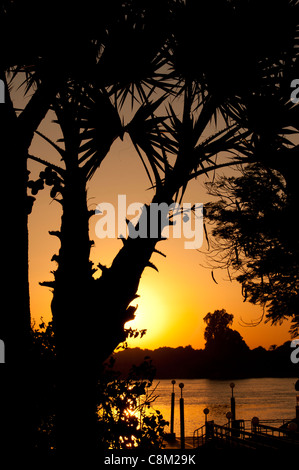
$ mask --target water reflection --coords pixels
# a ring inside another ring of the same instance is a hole
[[[259,378],[255,379],[235,380],[234,394],[236,402],[236,419],[251,420],[253,416],[257,416],[262,420],[292,419],[295,415],[296,393],[294,386],[297,378]],[[229,380],[186,380],[176,379],[177,383],[184,382],[185,421],[186,435],[192,435],[194,430],[204,424],[204,408],[209,408],[208,420],[214,420],[219,424],[225,424],[227,420],[226,414],[230,409],[231,388]],[[170,380],[162,380],[154,383],[158,397],[153,406],[156,409],[160,410],[166,420],[170,421],[170,405],[172,385]],[[179,402],[180,392],[179,388],[175,387],[176,396],[175,403],[174,429],[177,434],[180,428],[179,417]]]

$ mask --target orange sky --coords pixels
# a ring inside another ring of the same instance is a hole
[[[148,330],[144,338],[131,340],[128,345],[152,349],[163,346],[173,347],[191,345],[195,348],[204,348],[204,326],[203,317],[209,312],[223,308],[234,315],[233,329],[237,329],[251,348],[261,345],[267,348],[273,344],[279,345],[290,339],[287,323],[274,327],[263,323],[255,327],[244,327],[242,320],[248,323],[260,317],[262,308],[243,302],[240,284],[226,280],[224,272],[216,272],[217,284],[212,280],[210,270],[201,266],[206,262],[205,257],[194,250],[186,250],[181,239],[171,239],[159,243],[158,248],[166,254],[166,259],[155,253],[152,259],[159,269],[159,273],[147,267],[141,281],[139,292],[141,297],[134,303],[138,305],[137,318],[126,326]],[[51,319],[50,303],[52,295],[49,289],[39,286],[38,282],[52,279],[51,270],[55,269],[55,264],[50,261],[53,254],[58,252],[59,244],[58,239],[49,235],[47,231],[60,229],[60,205],[50,199],[48,188],[39,194],[29,219],[30,239],[30,280],[32,317],[38,325],[41,317],[46,321]],[[115,143],[110,153],[88,186],[88,203],[90,209],[95,209],[97,204],[104,202],[116,203],[118,194],[127,194],[127,204],[134,202],[150,203],[152,192],[147,190],[149,183],[142,166],[132,147],[129,140]],[[95,246],[92,250],[92,258],[96,263],[100,262],[109,266],[121,245],[119,240],[99,240],[95,234],[95,224],[98,219],[96,215],[91,219],[90,230],[91,237],[95,242]],[[184,202],[204,203],[208,200],[202,180],[193,181],[185,195]],[[30,152],[41,157],[58,161],[55,151],[36,136]],[[39,165],[31,162],[29,166],[35,176],[40,170]],[[41,130],[47,129],[45,122]]]

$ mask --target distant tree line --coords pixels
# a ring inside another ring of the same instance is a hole
[[[187,379],[209,378],[214,379],[232,379],[252,377],[298,377],[298,364],[292,363],[290,356],[292,352],[290,340],[279,346],[272,345],[268,350],[261,346],[250,349],[238,331],[234,330],[229,326],[233,321],[233,315],[229,314],[223,309],[207,314],[204,319],[206,323],[204,335],[206,342],[204,349],[195,349],[191,346],[173,348],[169,347],[163,347],[153,350],[137,348],[126,349],[115,354],[115,368],[125,375],[133,364],[141,363],[148,356],[156,369],[156,379],[162,379],[182,378]]]
[[[117,353],[115,367],[124,374],[129,370],[130,365],[139,363],[146,357],[150,357],[156,370],[156,379],[171,379],[175,378],[188,379],[198,379],[202,378],[219,379],[230,379],[260,377],[298,377],[298,365],[292,363],[290,357],[292,350],[290,346],[291,342],[288,341],[274,349],[268,350],[261,346],[248,351],[242,355],[230,358],[229,362],[220,357],[212,359],[205,349],[195,349],[191,346],[173,348],[169,347],[163,347],[153,350],[137,348],[128,349]]]

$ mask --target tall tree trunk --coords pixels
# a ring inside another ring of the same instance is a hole
[[[2,301],[8,306],[7,312],[0,315],[0,338],[5,341],[6,363],[17,364],[28,361],[28,341],[30,337],[31,327],[29,297],[28,266],[28,207],[27,188],[28,176],[27,167],[28,151],[36,130],[48,111],[51,101],[56,93],[57,85],[54,79],[50,82],[41,84],[24,109],[18,117],[15,113],[7,85],[5,96],[5,104],[0,105],[2,132],[1,138],[2,142],[2,172],[3,177],[2,192],[3,210],[2,219],[6,228],[2,233],[4,244],[4,260],[2,264],[7,282],[4,293],[6,300]],[[5,82],[4,71],[0,75]]]
[[[135,308],[129,304],[138,296],[137,292],[143,271],[147,267],[156,268],[151,264],[150,259],[154,252],[157,244],[162,238],[163,227],[168,224],[167,217],[161,218],[157,238],[150,238],[150,227],[151,221],[149,215],[149,206],[147,206],[147,224],[148,238],[132,238],[128,237],[124,242],[123,246],[116,256],[110,268],[103,268],[102,276],[94,282],[97,284],[95,292],[100,300],[101,311],[105,313],[97,318],[97,326],[98,330],[103,329],[112,332],[103,338],[97,345],[97,354],[101,361],[105,361],[113,352],[118,345],[126,339],[126,333],[124,329],[125,323],[134,319]],[[152,203],[160,204],[165,203],[169,205],[173,202],[172,199],[175,189],[168,186],[161,194],[157,195],[153,198]]]
[[[63,191],[63,211],[60,234],[54,233],[61,239],[61,247],[57,258],[58,266],[55,276],[52,309],[55,335],[57,360],[57,452],[59,456],[78,455],[76,456],[95,455],[97,447],[96,423],[97,419],[96,414],[97,403],[96,396],[96,385],[100,375],[102,364],[119,344],[126,339],[124,324],[134,318],[134,308],[130,304],[136,295],[141,276],[151,257],[160,238],[128,238],[109,269],[105,269],[100,279],[94,280],[90,261],[89,214],[87,207],[85,183],[78,169],[69,172]],[[159,198],[155,197],[152,202],[164,202],[171,203],[171,198],[166,195]]]
[[[7,310],[0,315],[0,337],[5,343],[5,359],[7,364],[17,364],[23,361],[24,355],[29,351],[25,347],[30,334],[30,317],[28,271],[28,216],[27,193],[27,159],[28,149],[23,144],[23,139],[19,132],[17,118],[13,110],[12,105],[6,92],[6,103],[0,105],[1,121],[3,132],[1,138],[2,174],[3,181],[1,185],[2,199],[2,214],[3,228],[2,232],[3,250],[2,264],[5,275],[4,279],[3,300]]]
[[[57,259],[58,265],[55,276],[52,308],[56,350],[57,383],[56,408],[56,432],[57,456],[64,457],[91,455],[95,453],[96,427],[96,395],[97,369],[95,357],[93,353],[93,330],[92,317],[93,313],[89,301],[91,296],[92,278],[92,268],[89,260],[90,248],[89,232],[88,228],[90,215],[87,208],[85,182],[78,168],[68,173],[63,192],[63,211],[60,234],[61,246]]]
[[[22,141],[18,133],[17,121],[6,89],[5,104],[0,104],[1,124],[1,150],[2,180],[1,189],[2,211],[2,267],[3,271],[2,284],[2,300],[3,306],[0,316],[0,339],[4,341],[5,349],[5,364],[1,366],[0,401],[1,412],[0,441],[4,452],[15,451],[16,445],[24,455],[29,451],[31,434],[30,423],[31,395],[28,385],[31,371],[28,366],[30,343],[30,318],[28,268],[28,239],[27,174],[27,149],[22,145]],[[20,408],[22,412],[23,420],[20,420]]]
[[[5,364],[1,369],[0,404],[1,408],[1,442],[5,451],[12,452],[17,448],[24,456],[33,451],[32,444],[33,429],[32,412],[34,405],[34,391],[31,386],[32,379],[36,373],[31,364],[31,328],[28,275],[28,209],[27,186],[28,177],[27,168],[28,151],[36,128],[44,117],[49,108],[50,101],[54,93],[52,85],[48,87],[41,87],[31,99],[26,107],[18,118],[15,114],[7,86],[5,96],[5,104],[0,104],[1,130],[2,181],[1,190],[3,228],[2,233],[3,246],[2,255],[2,267],[4,275],[4,283],[2,291],[4,308],[0,315],[0,338],[5,342]],[[4,72],[1,76],[5,82]]]

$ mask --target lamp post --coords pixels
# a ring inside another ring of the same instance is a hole
[[[184,385],[183,383],[180,383],[179,386],[181,390],[180,407],[180,422],[181,440],[181,448],[182,450],[185,449],[185,435],[184,416],[184,401],[182,392]]]
[[[213,426],[214,422],[213,421],[209,421],[208,423],[207,417],[209,413],[209,409],[207,408],[206,407],[203,411],[203,412],[205,415],[205,426],[206,440],[207,440],[213,437]]]
[[[232,389],[231,402],[231,412],[232,416],[231,418],[232,422],[234,422],[236,418],[235,411],[235,399],[233,394],[233,390],[235,386],[234,382],[230,383],[231,391]]]
[[[209,409],[207,408],[206,407],[203,411],[203,412],[205,415],[205,427],[207,424],[207,416],[209,413]]]
[[[171,397],[171,415],[170,428],[170,432],[172,439],[174,436],[174,413],[175,401],[175,397],[174,386],[176,382],[175,380],[171,380],[173,381],[171,382],[173,386]]]

